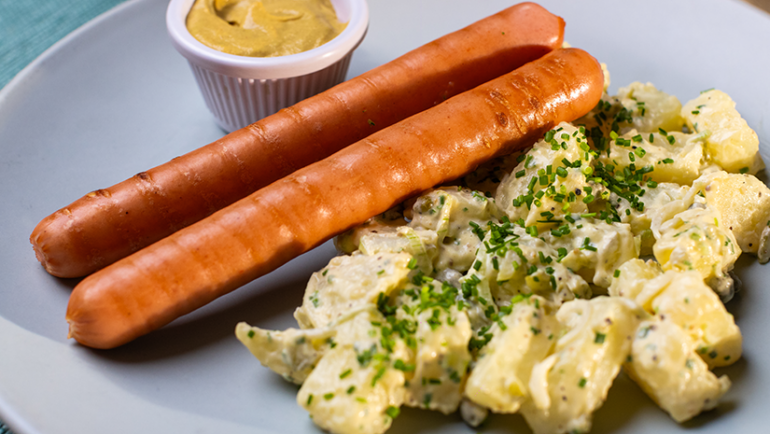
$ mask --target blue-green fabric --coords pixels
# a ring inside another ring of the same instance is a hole
[[[0,88],[4,87],[14,76],[50,46],[83,24],[125,0],[0,0]],[[0,434],[4,434],[1,425]]]
[[[4,87],[14,76],[49,47],[80,26],[126,0],[0,0],[0,88]],[[0,420],[0,434],[13,434],[11,430]]]

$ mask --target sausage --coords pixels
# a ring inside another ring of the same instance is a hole
[[[60,277],[78,277],[86,275],[159,240],[307,165],[324,158],[373,133],[434,105],[450,97],[508,72],[562,45],[564,22],[536,4],[524,3],[509,8],[414,50],[399,58],[235,132],[205,146],[111,187],[94,191],[42,220],[29,237],[37,258],[50,274]]]
[[[604,75],[595,59],[580,49],[560,49],[501,77],[378,132],[325,159],[305,167],[202,220],[85,278],[72,292],[66,316],[70,335],[83,345],[98,348],[111,348],[128,342],[159,327],[272,270],[340,233],[435,185],[463,176],[487,160],[530,145],[560,121],[571,121],[587,113],[601,98]]]

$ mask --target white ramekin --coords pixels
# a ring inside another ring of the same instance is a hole
[[[202,44],[189,33],[186,26],[186,18],[195,0],[171,0],[166,13],[167,28],[173,45],[188,61],[208,107],[221,127],[230,132],[244,127],[304,99],[326,90],[344,81],[353,51],[363,39],[368,28],[369,14],[366,0],[331,0],[340,21],[349,23],[342,33],[324,45],[308,51],[287,56],[264,58],[241,56],[220,52]]]

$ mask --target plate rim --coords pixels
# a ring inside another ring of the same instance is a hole
[[[113,15],[121,13],[125,9],[131,8],[140,3],[148,2],[153,0],[123,0],[122,2],[105,11],[89,20],[70,32],[47,48],[23,68],[0,89],[0,105],[10,98],[11,94],[27,80],[29,75],[41,64],[54,55],[65,46],[70,44],[75,39],[103,21],[110,19]]]

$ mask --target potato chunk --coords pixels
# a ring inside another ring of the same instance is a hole
[[[684,134],[680,132],[668,132],[664,135],[659,131],[652,133],[640,133],[636,130],[632,130],[626,134],[611,142],[609,155],[603,152],[598,159],[605,165],[612,165],[616,167],[616,171],[633,165],[638,168],[648,167],[653,169],[645,176],[653,181],[661,183],[666,182],[689,185],[700,176],[701,167],[703,163],[703,136],[695,134]]]
[[[699,358],[696,352],[696,345],[692,338],[679,327],[671,322],[652,319],[641,323],[635,337],[629,359],[624,365],[624,369],[635,382],[664,410],[677,422],[683,422],[692,418],[701,412],[716,407],[719,399],[730,387],[730,381],[726,376],[718,377],[710,372],[707,364]]]
[[[481,241],[474,232],[474,228],[484,224],[491,219],[495,208],[493,201],[477,191],[452,187],[446,187],[430,191],[420,196],[415,202],[412,208],[413,219],[408,225],[416,230],[430,231],[436,234],[437,253],[433,262],[435,270],[453,269],[460,272],[465,272],[471,267],[476,251]]]
[[[620,131],[624,134],[629,128],[644,132],[657,132],[659,128],[669,131],[681,130],[684,122],[680,114],[682,105],[676,97],[659,90],[651,83],[634,82],[629,85],[618,90],[617,98],[626,110],[635,114],[630,126]]]
[[[301,328],[321,328],[327,326],[352,309],[361,307],[375,302],[380,293],[388,294],[407,278],[409,271],[408,265],[412,256],[406,253],[380,253],[373,256],[358,254],[336,257],[321,271],[313,273],[306,288],[302,306],[296,310],[294,315]]]
[[[335,328],[300,330],[291,328],[283,331],[272,331],[250,326],[243,321],[236,326],[236,336],[264,366],[282,376],[285,380],[298,384],[302,384],[318,362],[328,349],[336,333]]]
[[[733,317],[726,309],[714,291],[704,284],[697,272],[691,271],[683,273],[674,273],[670,282],[652,301],[650,305],[652,311],[665,321],[671,321],[689,333],[698,345],[698,352],[702,359],[712,368],[730,365],[741,357],[742,349],[742,337]]]
[[[413,376],[407,375],[408,382],[405,405],[440,411],[445,414],[449,414],[457,410],[462,398],[462,388],[468,366],[471,361],[471,355],[468,349],[468,343],[472,334],[470,322],[465,311],[458,311],[457,306],[453,305],[448,309],[436,307],[420,311],[420,306],[414,307],[415,313],[414,319],[417,325],[414,337],[417,343],[413,361]]]
[[[383,434],[390,426],[394,415],[404,399],[404,373],[392,367],[384,356],[406,359],[408,355],[405,345],[399,340],[390,352],[380,345],[381,335],[372,323],[380,323],[385,318],[374,310],[361,312],[354,317],[337,325],[336,346],[327,351],[302,385],[297,396],[297,403],[308,411],[314,422],[321,428],[339,434]]]
[[[557,342],[554,353],[533,368],[529,386],[531,397],[521,408],[521,412],[535,434],[560,434],[590,431],[593,412],[603,404],[609,389],[631,349],[632,337],[640,320],[645,314],[633,302],[615,297],[600,296],[590,300],[574,300],[563,304],[557,313],[557,318],[567,331]]]
[[[741,357],[742,349],[742,337],[733,317],[726,309],[716,293],[703,282],[702,276],[695,270],[683,272],[672,270],[662,273],[653,262],[643,263],[640,259],[624,264],[620,269],[620,275],[610,288],[610,293],[632,299],[649,313],[657,316],[664,322],[672,322],[688,333],[697,346],[699,356],[712,368],[730,365]]]
[[[477,363],[468,379],[465,393],[473,402],[499,413],[516,413],[529,395],[529,383],[532,367],[546,357],[555,343],[560,326],[554,315],[549,313],[550,307],[545,299],[533,296],[512,305],[512,312],[501,319],[505,329],[495,323],[490,330],[494,337],[479,353]]]
[[[731,230],[735,237],[739,246],[742,251],[756,254],[760,245],[762,234],[770,221],[770,189],[753,175],[747,174],[729,174],[720,171],[700,179],[696,183],[697,187],[705,196],[708,206],[717,209],[721,215],[721,225]]]
[[[670,220],[662,224],[659,230],[660,235],[653,247],[654,255],[664,270],[696,270],[708,284],[718,291],[725,300],[732,298],[732,286],[722,290],[720,282],[730,280],[727,274],[733,267],[741,252],[731,230],[719,223],[721,216],[715,209],[701,206],[697,202],[691,208],[676,215]]]
[[[558,256],[558,263],[578,273],[588,282],[605,289],[610,286],[614,271],[622,264],[633,258],[638,258],[639,248],[629,225],[622,223],[609,223],[593,218],[583,218],[579,216],[573,220],[578,224],[566,234],[553,231],[542,236],[548,244],[556,248]]]
[[[587,184],[585,170],[593,160],[595,152],[590,150],[584,131],[566,123],[560,123],[557,128],[547,133],[545,138],[537,142],[527,154],[522,156],[522,161],[513,171],[502,180],[495,195],[496,204],[513,222],[523,218],[526,226],[537,226],[540,230],[554,226],[553,221],[558,220],[566,213],[584,213],[587,209],[586,203],[576,198],[576,193]]]
[[[759,142],[757,134],[751,129],[735,108],[736,104],[727,94],[719,90],[711,90],[703,92],[696,98],[686,103],[681,112],[691,131],[708,133],[706,144],[706,152],[711,161],[729,172],[737,173],[743,171],[755,174],[764,167],[759,151]]]
[[[608,291],[611,296],[620,297],[624,297],[635,300],[644,288],[647,282],[657,277],[663,273],[658,263],[652,260],[645,261],[637,258],[626,262],[618,268],[613,279]]]

